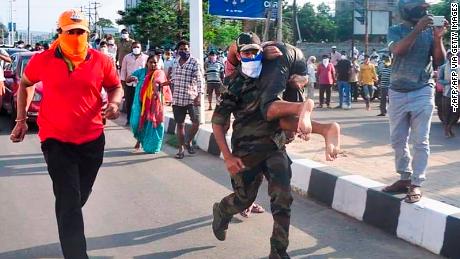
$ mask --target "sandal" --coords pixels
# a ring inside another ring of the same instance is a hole
[[[263,213],[266,211],[259,205],[254,203],[251,209],[251,212],[254,213]]]
[[[383,192],[396,193],[401,193],[406,192],[410,185],[411,180],[398,180],[392,184],[383,188],[382,191]]]
[[[185,144],[185,146],[187,150],[188,153],[191,154],[195,154],[196,152],[192,144]]]
[[[240,211],[240,215],[246,218],[249,218],[249,216],[251,213],[251,209],[249,208],[247,209],[246,209],[241,212]]]
[[[183,150],[182,152],[178,152],[175,156],[176,159],[183,159],[185,155],[184,153],[185,153]]]
[[[415,203],[421,200],[422,194],[422,193],[419,186],[411,185],[409,188],[409,190],[404,200],[407,203]]]

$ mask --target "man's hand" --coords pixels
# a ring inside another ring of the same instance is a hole
[[[275,46],[265,46],[263,49],[263,54],[265,59],[270,60],[274,60],[283,55],[279,48]]]
[[[295,89],[300,90],[304,88],[308,82],[308,76],[303,76],[295,74],[291,76],[288,81],[289,86],[293,87]]]
[[[230,173],[232,175],[234,175],[242,171],[245,167],[241,159],[235,156],[231,155],[230,156],[224,159],[227,169]]]
[[[15,143],[22,142],[28,129],[28,127],[26,121],[26,120],[22,121],[17,122],[10,136],[10,140]]]
[[[194,99],[193,104],[195,106],[200,106],[201,102],[201,95],[199,95]]]
[[[414,31],[418,32],[418,33],[423,31],[424,30],[428,27],[433,25],[433,17],[430,15],[426,15],[418,21],[414,28]]]
[[[108,105],[104,112],[105,116],[106,119],[113,120],[118,118],[119,116],[119,105],[115,103],[108,103]]]
[[[138,78],[134,76],[130,76],[126,79],[126,83],[136,82],[137,83],[138,82]]]
[[[2,98],[2,97],[5,93],[6,89],[4,83],[0,83],[0,98]]]
[[[435,26],[433,29],[433,35],[435,39],[442,39],[444,35],[447,31],[447,29],[449,26],[449,24],[447,20],[444,20],[444,26]]]

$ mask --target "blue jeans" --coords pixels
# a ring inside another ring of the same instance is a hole
[[[374,89],[373,85],[364,85],[362,86],[364,95],[363,97],[366,103],[369,103],[371,98],[373,97],[374,93]]]
[[[410,180],[413,185],[421,186],[426,177],[425,173],[427,166],[430,151],[429,142],[429,135],[430,131],[432,114],[434,109],[434,89],[430,87],[425,87],[418,90],[406,93],[397,92],[393,90],[389,89],[389,102],[388,111],[390,126],[390,135],[392,147],[395,152],[395,162],[396,170],[401,176],[401,180]],[[413,147],[414,151],[413,158],[411,156],[408,143],[409,139],[409,134],[414,143]]]
[[[351,106],[351,88],[349,82],[345,81],[338,81],[339,94],[339,98],[340,106],[342,107],[343,103],[344,104],[348,106]]]

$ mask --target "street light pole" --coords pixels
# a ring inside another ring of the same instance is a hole
[[[282,0],[278,0],[278,15],[277,20],[278,18],[277,31],[277,40],[278,42],[282,42],[283,40],[282,26],[283,22],[282,17]]]
[[[28,20],[27,35],[27,43],[30,44],[31,44],[31,40],[30,27],[30,0],[28,0],[27,7],[28,5]]]
[[[201,71],[203,71],[203,62],[204,58],[203,49],[203,18],[202,1],[190,1],[189,27],[190,35],[190,47],[192,56],[196,58],[199,64]],[[201,104],[200,108],[200,123],[203,124],[205,123],[205,112],[204,108],[205,98],[204,94],[201,94],[200,99]],[[204,88],[204,85],[200,86]]]
[[[368,17],[369,19],[369,0],[365,0],[365,54],[368,54],[369,37],[369,33],[368,28],[369,22]]]

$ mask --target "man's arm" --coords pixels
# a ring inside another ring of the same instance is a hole
[[[197,61],[196,63],[196,66],[193,72],[193,77],[197,78],[196,79],[197,85],[197,89],[198,95],[195,99],[195,105],[198,106],[200,105],[200,100],[202,93],[203,95],[202,91],[204,87],[204,80],[201,66],[200,65]]]
[[[433,62],[435,66],[439,66],[445,63],[446,51],[443,42],[443,37],[446,31],[447,21],[444,22],[446,26],[442,27],[434,27],[433,30],[433,35],[434,39],[433,46],[433,52],[432,54],[433,58]]]
[[[407,54],[407,53],[412,47],[419,34],[429,26],[433,25],[433,20],[432,16],[428,15],[419,20],[419,21],[411,32],[405,37],[400,40],[401,41],[395,42],[390,36],[389,39],[390,40],[389,47],[390,51],[395,55],[399,56],[403,56]]]
[[[21,77],[21,80],[18,91],[17,104],[17,109],[16,124],[9,138],[14,142],[20,142],[23,140],[26,133],[28,129],[27,122],[27,111],[29,107],[35,92],[35,87],[33,83],[29,80],[25,74]]]
[[[6,53],[6,56],[5,53],[1,52],[0,53],[0,59],[8,63],[11,63],[12,61],[10,56]]]
[[[127,74],[127,60],[128,56],[124,56],[126,57],[124,58],[123,59],[120,72],[120,79],[122,83],[125,83],[126,80],[128,75]]]

